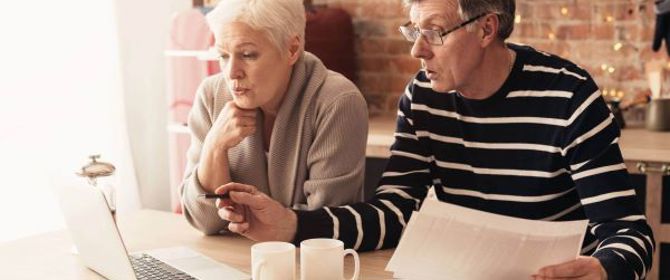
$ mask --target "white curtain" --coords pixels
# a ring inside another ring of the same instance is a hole
[[[86,162],[89,154],[102,154],[101,160],[113,163],[117,169],[112,181],[117,190],[117,208],[121,211],[140,208],[137,182],[128,141],[119,62],[119,45],[114,0],[87,1],[83,0],[32,0],[28,1],[3,1],[0,6],[0,145],[0,220],[3,224],[0,234],[0,242],[64,227],[63,222],[51,183],[51,177],[71,175]]]

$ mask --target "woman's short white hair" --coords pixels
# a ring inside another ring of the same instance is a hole
[[[248,25],[253,29],[265,32],[269,39],[280,51],[288,48],[289,39],[298,36],[300,41],[300,50],[304,49],[304,36],[306,20],[303,0],[220,0],[217,6],[211,11],[206,16],[208,24],[215,37],[219,35],[224,26],[233,22],[240,22]]]

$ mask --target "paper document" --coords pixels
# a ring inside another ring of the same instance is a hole
[[[552,265],[575,259],[579,254],[588,221],[552,222],[521,219],[475,210],[426,198],[420,212],[414,212],[406,227],[399,244],[385,270],[394,272],[396,277],[406,279],[456,279],[460,280],[479,279],[527,279],[541,267]]]

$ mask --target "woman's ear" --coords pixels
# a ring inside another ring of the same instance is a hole
[[[482,22],[481,27],[483,31],[481,43],[482,47],[485,47],[489,45],[497,39],[499,23],[499,17],[495,14],[490,14],[485,16]]]
[[[299,36],[295,36],[290,39],[288,46],[289,56],[289,61],[290,65],[294,65],[300,57],[301,51],[301,42]]]

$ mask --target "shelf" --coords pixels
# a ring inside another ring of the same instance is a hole
[[[186,124],[176,123],[172,123],[167,126],[167,130],[169,133],[178,134],[189,134],[190,132],[188,127]]]
[[[165,50],[163,55],[170,57],[193,57],[199,60],[204,61],[218,61],[219,55],[217,52],[208,50]]]

